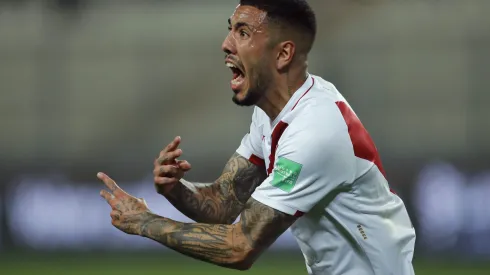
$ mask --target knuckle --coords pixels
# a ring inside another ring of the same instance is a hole
[[[166,166],[162,166],[160,173],[163,176],[167,176],[167,177],[176,173],[177,172],[175,168],[173,166],[167,165]]]
[[[167,162],[168,160],[168,154],[165,154],[159,158],[158,162],[159,164],[163,164]]]
[[[160,173],[160,167],[156,167],[153,171],[153,174],[156,178]]]
[[[121,213],[117,212],[118,211],[113,211],[110,216],[111,216],[112,220],[115,221],[119,221],[121,217]]]

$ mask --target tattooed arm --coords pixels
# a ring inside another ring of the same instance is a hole
[[[127,234],[138,235],[154,240],[174,250],[191,257],[221,266],[242,270],[249,269],[257,258],[295,221],[296,217],[280,212],[261,203],[252,198],[249,199],[241,215],[241,219],[239,223],[229,225],[196,223],[181,223],[156,215],[150,211],[145,201],[130,195],[123,190],[109,177],[103,173],[99,173],[98,178],[103,181],[110,191],[102,190],[100,194],[112,208],[111,215],[113,225]]]
[[[232,224],[236,219],[245,206],[246,203],[255,189],[266,177],[266,172],[264,167],[257,166],[237,153],[235,153],[228,161],[220,177],[214,183],[206,184],[201,184],[196,193],[194,193],[180,183],[175,185],[169,193],[162,193],[177,209],[190,218],[198,222],[213,224]]]
[[[193,223],[181,223],[149,213],[139,224],[139,231],[140,235],[158,242],[174,250],[190,257],[225,267],[242,270],[249,269],[257,258],[284,232],[294,223],[296,217],[278,211],[250,198],[245,207],[239,223],[231,225],[226,225]]]

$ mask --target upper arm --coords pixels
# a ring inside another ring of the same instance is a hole
[[[262,153],[261,142],[261,130],[258,124],[257,111],[254,111],[249,133],[244,136],[239,147],[226,164],[221,176],[217,180],[216,185],[219,190],[219,194],[224,201],[228,201],[230,208],[232,219],[236,219],[242,210],[254,191],[266,178],[266,171]]]
[[[238,153],[234,153],[232,157],[228,161],[221,175],[217,181],[217,185],[220,194],[223,198],[228,200],[234,204],[234,208],[236,209],[233,214],[234,218],[237,217],[256,188],[266,177],[265,167],[256,165]]]
[[[265,168],[257,166],[236,152],[228,161],[220,177],[213,184],[201,184],[195,183],[199,192],[195,193],[187,188],[180,185],[175,186],[167,197],[173,204],[189,217],[195,221],[215,224],[232,224],[243,209],[247,201],[258,185],[265,179],[266,175]]]
[[[237,229],[241,234],[237,234],[241,238],[235,241],[237,244],[238,242],[243,249],[244,253],[244,260],[247,265],[251,265],[260,255],[264,251],[295,222],[297,218],[291,215],[282,212],[266,205],[252,198],[250,198],[241,214],[240,222],[236,225]]]

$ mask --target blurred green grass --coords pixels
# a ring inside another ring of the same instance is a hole
[[[242,272],[217,267],[191,259],[173,252],[135,253],[130,254],[114,253],[87,252],[85,253],[8,253],[0,254],[0,274],[5,275],[104,275],[139,275],[174,274],[185,275],[189,274],[212,275],[238,274]],[[274,274],[289,275],[307,274],[301,255],[297,253],[281,254],[275,253],[267,253],[245,274],[268,275]],[[490,263],[465,263],[452,261],[440,262],[433,262],[421,261],[415,263],[416,275],[490,275]]]

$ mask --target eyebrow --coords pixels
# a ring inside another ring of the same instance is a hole
[[[236,22],[234,26],[235,28],[236,29],[237,29],[244,26],[249,28],[251,27],[248,23],[242,22],[237,22],[237,24]],[[231,20],[229,17],[228,22],[230,28],[232,24],[231,21]]]

